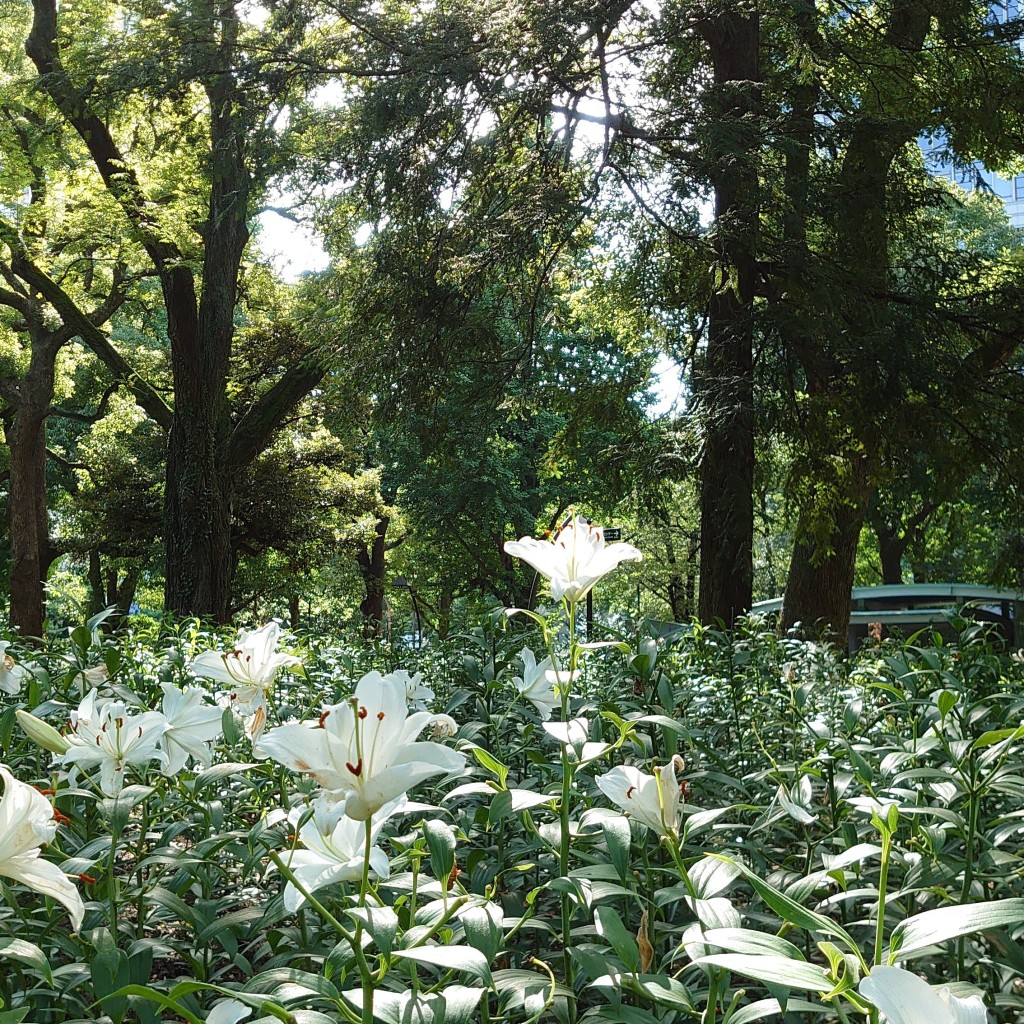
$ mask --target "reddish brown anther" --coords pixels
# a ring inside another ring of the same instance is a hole
[[[355,766],[346,761],[346,767],[353,775],[357,777],[361,776],[363,764],[361,757]]]
[[[360,706],[357,713],[358,716],[361,720],[366,718],[368,714],[368,709],[364,706]]]

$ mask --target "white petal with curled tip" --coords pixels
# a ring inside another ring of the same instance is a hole
[[[17,780],[4,766],[0,765],[0,775],[4,783],[4,793],[0,803],[0,874],[20,882],[61,902],[69,910],[75,932],[81,927],[85,906],[77,890],[65,874],[53,864],[40,858],[39,847],[53,839],[57,828],[52,806],[35,788]]]
[[[561,744],[577,749],[582,748],[589,736],[589,723],[586,718],[573,718],[567,722],[545,722],[543,726],[544,730]]]
[[[199,655],[191,661],[188,667],[191,672],[196,676],[210,679],[230,685],[236,684],[237,680],[235,675],[228,671],[227,660],[229,653],[210,650]],[[237,1002],[232,999],[226,1002]]]
[[[160,739],[160,744],[168,759],[162,770],[164,775],[173,776],[184,767],[189,756],[199,763],[208,766],[213,759],[212,744],[221,734],[222,710],[216,706],[205,702],[205,691],[198,687],[191,687],[181,690],[170,683],[163,683],[162,688],[164,696],[162,706],[168,727]]]
[[[27,670],[15,662],[6,652],[10,642],[0,640],[0,691],[10,694],[17,693],[21,688],[25,679],[29,674]]]
[[[506,542],[504,549],[508,554],[521,559],[542,575],[552,582],[552,590],[557,585],[563,586],[567,582],[565,553],[552,543],[527,536],[517,541]]]
[[[206,1020],[206,1024],[236,1024],[252,1014],[254,1008],[236,999],[225,999],[218,1002],[208,1014]]]
[[[965,998],[955,996],[947,986],[939,989],[939,996],[946,1004],[952,1012],[955,1024],[987,1024],[987,1010],[980,995],[973,995]]]
[[[632,766],[617,766],[595,780],[599,788],[610,799],[631,816],[647,825],[661,835],[666,835],[679,826],[680,793],[676,773],[676,758],[655,769],[655,775],[649,775]]]
[[[947,1001],[930,985],[916,974],[899,967],[875,966],[859,985],[859,992],[869,1000],[882,1013],[889,1024],[969,1024],[976,1018],[957,1015]],[[956,1000],[957,1004],[972,1000]]]
[[[551,657],[547,657],[539,664],[532,650],[524,647],[519,655],[523,665],[523,677],[516,677],[513,681],[522,696],[532,703],[543,721],[549,720],[555,707],[559,702],[548,676],[553,667]]]
[[[85,907],[77,889],[67,876],[54,864],[41,858],[37,852],[13,858],[0,864],[0,873],[25,884],[39,892],[51,897],[63,904],[68,911],[72,921],[73,931],[78,931],[81,927],[84,917]]]

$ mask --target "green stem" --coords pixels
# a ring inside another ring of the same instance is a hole
[[[373,1003],[374,979],[362,948],[362,923],[358,924],[355,933],[349,932],[312,894],[296,877],[277,852],[272,850],[269,856],[284,877],[293,884],[323,919],[336,930],[349,944],[354,954],[361,979],[362,1001],[362,1024],[373,1024]]]
[[[878,890],[878,899],[876,923],[873,964],[878,965],[882,963],[882,953],[884,940],[885,922],[885,907],[888,871],[892,844],[892,837],[887,828],[881,835],[882,843],[881,863]]]
[[[364,852],[360,892],[358,906],[362,908],[366,906],[366,898],[369,887],[370,856],[372,848],[372,820],[369,816],[365,821]]]

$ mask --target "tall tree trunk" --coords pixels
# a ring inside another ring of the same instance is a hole
[[[386,553],[386,536],[390,521],[390,516],[380,515],[377,520],[374,536],[370,544],[359,550],[355,556],[364,583],[365,595],[360,607],[364,623],[363,632],[366,637],[376,637],[380,635],[384,612]]]
[[[10,624],[19,630],[23,636],[42,637],[45,614],[45,576],[49,565],[48,548],[49,542],[46,485],[46,410],[49,404],[23,399],[16,410],[7,438],[10,455],[10,471],[7,510],[11,558],[10,603]],[[23,395],[28,389],[23,384]]]
[[[701,535],[699,617],[705,624],[721,620],[728,626],[751,607],[753,578],[753,520],[754,422],[753,399],[753,304],[755,293],[759,190],[760,35],[759,14],[728,9],[702,24],[700,32],[711,53],[714,81],[705,101],[710,123],[706,147],[709,173],[715,192],[715,235],[718,252],[708,322],[708,345],[696,392],[703,412],[704,447],[701,465],[700,518]]]
[[[230,620],[232,563],[231,508],[234,480],[229,463],[230,422],[227,389],[240,263],[249,237],[247,222],[251,179],[244,161],[244,141],[238,108],[237,85],[227,70],[204,84],[210,101],[210,193],[201,294],[197,307],[194,278],[184,267],[165,267],[161,274],[171,346],[175,394],[174,418],[168,441],[165,499],[167,565],[165,588],[165,606],[175,613],[209,615],[218,623]],[[221,22],[222,40],[213,48],[228,62],[234,47],[237,22],[227,4],[228,17]]]
[[[112,633],[128,613],[134,600],[142,569],[141,562],[130,564],[122,575],[116,564],[110,563],[104,570],[101,553],[98,548],[90,548],[89,553],[88,579],[90,586],[89,613],[93,615],[111,607],[115,608],[116,612],[103,621],[102,628],[105,633]]]
[[[901,540],[891,528],[878,516],[871,519],[871,525],[875,531],[878,544],[883,584],[904,584],[902,558],[909,544],[910,537],[905,537]]]
[[[833,517],[831,528],[825,537],[820,537],[819,512],[809,505],[802,509],[798,519],[796,535],[781,615],[781,628],[788,629],[799,623],[806,627],[831,626],[844,637],[850,620],[852,587],[859,537],[867,516],[869,503],[875,487],[873,469],[865,458],[852,461],[852,479],[846,502],[830,510]]]

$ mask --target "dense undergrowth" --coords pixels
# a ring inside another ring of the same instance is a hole
[[[190,623],[108,635],[83,627],[43,650],[7,648],[0,739],[12,778],[41,788],[60,825],[41,857],[67,873],[84,903],[82,925],[73,931],[67,907],[7,876],[0,908],[0,1022],[131,1021],[466,1021],[715,1022],[873,1020],[980,1021],[977,992],[994,1021],[1024,1016],[1024,798],[1022,665],[965,621],[957,644],[882,642],[848,660],[822,644],[779,638],[756,620],[736,634],[647,624],[632,637],[602,636],[607,645],[580,645],[562,607],[545,620],[497,615],[472,633],[402,655],[310,637],[282,639],[294,662],[275,666],[262,704],[235,669],[220,681],[204,675],[203,652],[251,650]],[[387,752],[359,749],[359,763],[317,769],[315,745],[386,718],[373,702],[397,678],[408,697],[425,747],[396,765],[400,785],[424,757],[436,768],[381,822],[386,793],[370,794],[372,769],[416,736],[379,733]],[[153,739],[142,716],[191,688],[190,719]],[[70,752],[53,753],[26,736],[15,710],[26,710],[71,738]],[[119,737],[121,764],[101,764],[103,707]],[[356,790],[363,813],[376,811],[369,871],[364,817],[352,817]],[[355,708],[345,702],[367,671],[421,673],[362,683]],[[932,984],[922,992],[895,964]],[[311,829],[335,843],[325,855]]]

